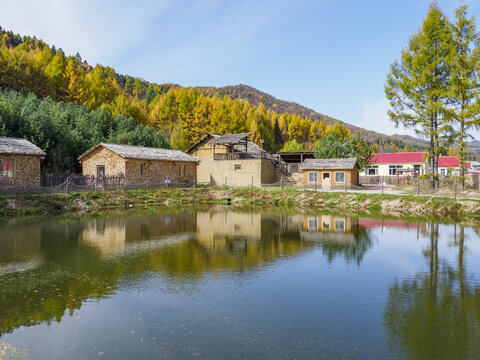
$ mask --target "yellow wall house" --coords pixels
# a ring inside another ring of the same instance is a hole
[[[0,186],[23,187],[40,187],[40,168],[41,160],[47,154],[32,143],[24,139],[5,137],[0,137]]]
[[[82,169],[83,175],[89,175],[97,177],[99,179],[109,176],[124,176],[126,185],[140,185],[144,186],[153,185],[161,185],[169,183],[175,183],[192,182],[196,181],[198,160],[178,150],[154,148],[126,145],[99,143],[78,158],[82,165]]]
[[[356,158],[348,158],[346,159],[307,159],[301,164],[300,169],[303,173],[302,183],[307,187],[314,187],[326,189],[333,188],[341,188],[350,187],[359,183],[359,177],[358,172],[359,166]]]
[[[203,138],[186,151],[188,154],[200,160],[197,176],[198,183],[238,186],[261,186],[261,184],[271,184],[278,180],[279,174],[275,167],[275,161],[272,155],[247,139],[252,133],[231,134],[221,135],[211,133],[207,133]]]

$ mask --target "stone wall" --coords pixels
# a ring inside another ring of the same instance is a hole
[[[111,151],[103,147],[101,147],[89,154],[87,157],[82,160],[82,171],[83,175],[97,176],[97,166],[105,166],[105,175],[110,176],[115,176],[125,174],[125,159]]]
[[[163,183],[168,179],[171,183],[186,182],[194,182],[197,178],[197,167],[196,163],[190,162],[156,160],[152,160],[154,161],[135,159],[130,159],[126,164],[126,180],[128,184],[150,185]],[[144,172],[142,176],[141,172],[141,165],[144,164]]]
[[[10,160],[14,160],[14,168],[13,177],[4,177],[0,178],[0,186],[25,187],[40,187],[40,165],[41,163],[40,156],[36,155],[22,155],[0,154],[0,159]]]

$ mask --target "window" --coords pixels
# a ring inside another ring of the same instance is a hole
[[[342,172],[335,172],[335,182],[338,183],[344,183],[345,181],[345,172],[341,171]]]
[[[415,174],[419,175],[421,170],[420,167],[420,165],[414,165],[414,170]]]
[[[316,231],[318,230],[318,226],[317,219],[316,217],[309,217],[308,220],[308,230],[312,230]]]
[[[442,168],[440,171],[440,175],[443,177],[447,176],[446,175],[446,170]]]
[[[334,223],[335,229],[335,231],[345,231],[345,219],[335,219]]]
[[[390,165],[389,168],[389,175],[397,175],[398,172],[398,175],[403,175],[403,165]]]
[[[237,171],[241,171],[241,166],[242,168],[241,164],[235,164],[234,166],[234,170]]]
[[[145,176],[148,175],[148,170],[147,163],[144,163],[140,164],[140,174],[141,176]]]
[[[7,177],[13,177],[14,175],[14,159],[0,159],[0,176]]]
[[[308,175],[308,182],[311,183],[317,183],[318,179],[318,172],[309,172]]]
[[[180,165],[179,168],[179,174],[180,178],[182,176],[186,176],[186,165]]]
[[[378,175],[378,166],[370,166],[372,167],[367,167],[365,170],[365,175],[369,176],[373,176]]]
[[[323,175],[323,180],[331,179],[330,178],[330,173],[328,172],[324,172]]]
[[[97,177],[100,178],[104,178],[105,176],[105,166],[103,165],[98,165],[97,168]]]

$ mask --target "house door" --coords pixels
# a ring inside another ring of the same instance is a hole
[[[97,178],[98,183],[103,183],[103,182],[105,175],[105,166],[101,165],[100,165],[98,166],[97,167]]]
[[[322,188],[325,189],[329,189],[331,184],[330,181],[330,173],[328,172],[324,172],[322,176]]]

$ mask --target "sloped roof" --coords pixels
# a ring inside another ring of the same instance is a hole
[[[212,144],[230,144],[234,145],[246,140],[252,133],[240,133],[236,134],[230,134],[220,135],[214,139],[211,143]]]
[[[352,169],[356,166],[358,166],[358,162],[356,158],[336,158],[334,159],[307,159],[300,165],[300,169],[303,170],[312,169],[316,170],[331,169]]]
[[[123,145],[103,143],[100,143],[93,147],[83,154],[77,159],[81,160],[100,147],[104,147],[124,158],[154,160],[180,161],[187,162],[198,162],[198,160],[190,156],[179,150],[175,150],[167,149],[146,147],[127,145]]]
[[[9,154],[37,155],[42,156],[47,154],[38,147],[29,141],[25,139],[0,136],[0,153]]]
[[[460,165],[459,159],[455,156],[439,156],[438,161],[438,166],[441,167],[459,167]]]
[[[190,152],[201,144],[210,139],[214,139],[211,143],[217,139],[226,135],[222,135],[214,133],[208,133],[203,137],[198,141],[198,142],[193,145],[187,150],[186,149],[186,153],[190,153]],[[273,156],[264,150],[259,146],[249,140],[247,140],[247,153],[255,154],[259,154],[260,155],[263,151],[263,153],[268,154],[273,158]],[[234,150],[238,152],[245,152],[245,145],[243,144],[237,144],[233,146]]]
[[[382,164],[403,163],[425,163],[425,158],[426,152],[400,152],[398,153],[375,153],[372,157],[370,164]]]

